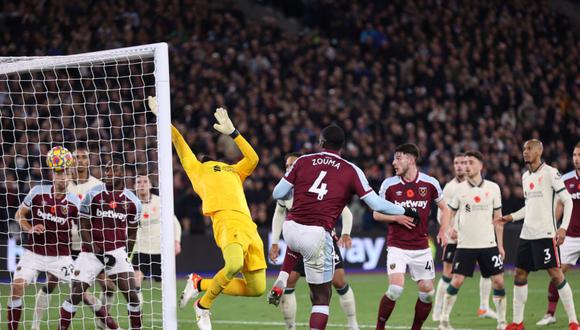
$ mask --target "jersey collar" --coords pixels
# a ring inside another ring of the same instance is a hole
[[[531,170],[533,169],[530,169],[530,174],[535,173],[546,163],[542,162],[541,162],[539,166],[535,169]]]
[[[467,183],[472,187],[476,187],[481,188],[483,185],[485,181],[485,180],[482,176],[482,179],[480,183],[475,185],[473,184],[472,183],[469,179],[466,179]]]
[[[404,176],[399,176],[400,179],[403,184],[413,183],[417,183],[419,179],[420,171],[417,171],[416,177],[413,180],[409,181],[406,180],[402,177]]]

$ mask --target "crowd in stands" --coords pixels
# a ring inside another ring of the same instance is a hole
[[[254,221],[260,226],[269,226],[273,208],[271,190],[283,173],[283,158],[286,153],[315,151],[320,128],[334,122],[346,129],[348,141],[343,156],[361,166],[376,191],[385,177],[392,175],[392,155],[396,144],[414,142],[421,148],[420,168],[444,184],[452,178],[452,158],[456,152],[477,149],[486,155],[485,176],[501,185],[506,213],[523,206],[521,176],[524,166],[520,148],[527,138],[540,138],[544,143],[544,159],[564,172],[572,169],[571,152],[580,135],[580,40],[566,19],[549,10],[546,1],[519,0],[509,1],[334,1],[312,0],[284,6],[285,1],[259,1],[294,15],[303,28],[302,33],[290,33],[272,17],[249,21],[233,2],[204,0],[47,2],[7,0],[0,4],[0,56],[34,56],[70,54],[165,41],[170,44],[172,122],[184,135],[194,151],[232,160],[227,143],[212,129],[214,108],[225,105],[234,123],[262,157],[258,169],[244,184]],[[175,208],[186,233],[209,232],[209,219],[202,217],[200,203],[177,159],[174,155]],[[0,182],[8,192],[18,190],[20,194],[2,194],[0,205],[15,207],[28,188],[30,158],[5,157]],[[153,119],[145,115],[146,88],[139,86],[138,101],[120,113],[132,118],[123,123],[150,127]],[[374,226],[366,209],[355,206],[355,229],[370,229]],[[16,154],[10,145],[2,142],[3,154]],[[6,103],[0,102],[2,114],[7,110]],[[11,120],[3,115],[2,125]]]

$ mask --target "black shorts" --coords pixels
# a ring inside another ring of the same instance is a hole
[[[475,264],[478,262],[482,277],[487,278],[502,273],[503,273],[503,261],[497,247],[490,247],[492,248],[470,249],[457,248],[454,256],[452,273],[472,277],[475,268]]]
[[[71,256],[73,260],[73,261],[77,259],[79,254],[80,254],[81,251],[77,250],[71,250]]]
[[[544,269],[556,268],[560,267],[560,254],[559,247],[556,246],[554,239],[548,238],[532,240],[519,239],[516,267],[525,270],[529,272]]]
[[[453,263],[455,253],[456,251],[457,245],[456,243],[454,244],[447,244],[444,249],[442,255],[442,261],[446,263]]]
[[[149,276],[157,282],[161,281],[161,254],[147,254],[135,252],[132,259],[133,268],[136,270],[140,270],[145,276]]]
[[[344,268],[343,261],[338,245],[336,240],[334,240],[334,263],[335,269],[340,269]],[[293,271],[298,272],[301,276],[305,276],[305,272],[304,267],[303,258],[300,258],[294,268]]]

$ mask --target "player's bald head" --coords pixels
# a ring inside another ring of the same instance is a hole
[[[540,140],[536,139],[530,139],[525,142],[524,146],[528,145],[530,149],[536,149],[540,151],[541,153],[543,150],[543,144]]]

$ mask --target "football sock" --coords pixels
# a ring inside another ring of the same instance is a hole
[[[558,292],[569,319],[569,323],[578,323],[577,319],[575,309],[573,298],[573,294],[570,286],[565,279],[558,287]]]

